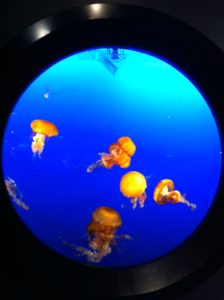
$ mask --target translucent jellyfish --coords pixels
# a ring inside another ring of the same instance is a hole
[[[5,185],[8,193],[11,199],[19,206],[25,210],[29,210],[29,206],[26,205],[22,200],[23,197],[20,191],[17,186],[16,181],[9,177],[6,179],[5,180]]]
[[[117,229],[122,225],[122,221],[119,213],[115,210],[109,207],[101,206],[95,210],[92,214],[92,220],[87,227],[89,246],[90,249],[74,245],[70,245],[67,241],[63,241],[64,244],[71,247],[82,255],[86,257],[88,261],[97,263],[101,261],[102,258],[110,254],[112,250],[111,246],[116,244],[117,238],[132,239],[129,235],[125,235],[117,236],[116,233]]]
[[[196,207],[196,205],[191,203],[187,200],[186,200],[184,195],[180,195],[182,194],[177,190],[174,190],[174,183],[172,180],[168,179],[164,179],[159,182],[155,188],[153,197],[156,203],[159,204],[164,204],[169,202],[170,203],[174,204],[181,203],[185,204],[190,207],[193,211]]]
[[[33,132],[36,133],[33,137],[33,141],[31,147],[32,151],[34,155],[37,153],[40,155],[43,151],[45,143],[45,138],[48,137],[57,136],[58,134],[58,130],[56,126],[52,123],[48,121],[44,120],[35,120],[31,122],[31,127]]]
[[[141,209],[142,207],[143,209],[145,201],[147,197],[145,190],[147,187],[147,183],[145,177],[145,176],[140,173],[135,171],[131,171],[123,175],[123,176],[120,181],[120,190],[125,197],[130,198],[131,198],[131,201],[133,209],[135,209],[137,205],[138,201]]]
[[[117,211],[111,208],[102,206],[95,210],[92,215],[92,220],[90,224],[88,225],[87,229],[89,237],[89,244],[90,248],[97,251],[101,253],[110,253],[111,249],[110,245],[111,245],[114,239],[116,230],[121,226],[122,222],[121,218]]]
[[[101,159],[92,164],[88,166],[87,171],[87,172],[91,173],[94,169],[99,167],[103,167],[107,169],[111,169],[114,165],[116,165],[122,168],[127,168],[129,167],[131,162],[131,158],[134,154],[136,150],[136,147],[130,137],[122,137],[118,139],[116,143],[111,144],[109,148],[109,153],[99,153]]]

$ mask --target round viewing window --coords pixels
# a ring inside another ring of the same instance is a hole
[[[217,126],[208,104],[198,88],[184,74],[169,63],[146,52],[112,47],[87,50],[68,57],[56,63],[39,75],[27,88],[20,97],[10,116],[5,132],[3,147],[3,166],[5,183],[12,202],[17,212],[33,233],[43,242],[58,252],[76,261],[83,263],[91,263],[107,267],[124,267],[147,263],[171,251],[190,236],[201,223],[208,211],[215,196],[220,176],[222,151]],[[116,225],[115,212],[121,221]]]

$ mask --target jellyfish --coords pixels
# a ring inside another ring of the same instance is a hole
[[[131,171],[123,175],[120,181],[120,190],[125,197],[130,198],[131,198],[132,208],[135,209],[137,205],[138,201],[141,209],[142,207],[143,209],[145,201],[147,197],[145,190],[147,188],[147,184],[145,176],[140,173],[135,171]]]
[[[16,183],[15,180],[9,177],[6,179],[5,180],[5,185],[8,193],[11,199],[19,206],[25,210],[29,210],[29,206],[28,206],[23,202],[23,198],[22,194],[18,188]]]
[[[31,147],[32,151],[34,155],[37,153],[39,154],[39,157],[43,151],[45,143],[45,138],[48,137],[57,136],[58,134],[58,130],[56,126],[52,123],[48,121],[44,120],[35,120],[31,122],[31,127],[34,133],[36,133],[33,137],[33,141]]]
[[[196,207],[196,205],[192,203],[185,199],[185,195],[181,195],[181,194],[178,190],[174,190],[174,183],[172,180],[168,179],[162,179],[157,185],[154,191],[154,193],[153,197],[156,203],[159,204],[164,204],[169,202],[170,203],[174,204],[181,203],[185,204],[190,207],[193,211]]]
[[[92,164],[88,166],[87,171],[88,172],[90,173],[95,169],[99,167],[103,167],[107,169],[111,169],[114,165],[116,165],[122,168],[127,168],[129,167],[131,162],[131,158],[134,154],[136,150],[136,147],[130,137],[122,137],[118,139],[116,143],[111,144],[109,147],[109,153],[99,153],[101,159]]]
[[[121,218],[118,212],[111,208],[102,206],[95,210],[92,215],[92,220],[89,224],[87,228],[87,230],[89,237],[89,245],[91,249],[96,250],[99,252],[111,252],[110,250],[110,246],[113,241],[115,234],[116,230],[121,226],[122,222]]]
[[[63,241],[64,244],[73,248],[77,252],[86,257],[88,261],[97,263],[101,261],[102,258],[110,254],[112,251],[111,245],[112,246],[116,243],[117,237],[125,239],[132,239],[128,234],[117,236],[116,233],[117,229],[122,225],[122,221],[121,217],[117,211],[109,207],[101,206],[95,210],[92,214],[92,221],[88,224],[87,229],[88,235],[89,249],[75,245],[71,245],[67,242]]]

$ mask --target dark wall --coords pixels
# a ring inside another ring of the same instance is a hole
[[[182,20],[194,27],[206,35],[224,50],[224,0],[104,0],[108,3],[124,3],[145,6],[164,12]],[[6,41],[17,32],[18,32],[28,24],[34,22],[43,17],[53,14],[62,10],[86,3],[93,3],[94,1],[82,0],[18,0],[8,0],[4,3],[0,3],[0,45]],[[103,1],[95,1],[96,2],[105,2]]]
[[[107,3],[120,3],[137,4],[153,8],[171,15],[187,23],[200,31],[214,42],[218,46],[224,50],[224,0],[131,0],[127,1],[111,0]],[[34,22],[39,19],[68,8],[73,7],[85,3],[92,3],[92,1],[78,0],[8,0],[4,4],[0,2],[0,47],[13,36],[29,24]],[[194,300],[198,299],[209,300],[224,300],[224,267],[200,286],[187,294],[178,298],[180,300]],[[31,288],[24,282],[24,285],[17,287],[16,299],[34,299]],[[22,261],[19,266],[22,267]],[[45,299],[44,296],[39,299]],[[18,247],[18,243],[14,247]],[[16,256],[16,251],[13,252]]]

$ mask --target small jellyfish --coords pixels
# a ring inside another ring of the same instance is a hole
[[[159,182],[155,188],[153,197],[156,203],[159,204],[164,204],[169,202],[170,203],[174,204],[181,203],[185,204],[190,207],[193,211],[196,207],[196,205],[191,203],[187,200],[185,199],[184,195],[180,195],[182,194],[177,190],[174,190],[174,183],[172,180],[168,179],[164,179]]]
[[[132,238],[127,234],[118,236],[116,234],[117,229],[122,225],[122,221],[121,217],[117,211],[109,207],[101,206],[95,210],[92,214],[92,220],[87,227],[89,246],[90,249],[83,247],[72,245],[65,241],[63,241],[64,244],[71,247],[77,252],[86,257],[88,261],[96,263],[100,262],[102,258],[110,254],[112,250],[111,246],[115,245],[117,238],[130,239]]]
[[[129,167],[131,162],[131,158],[134,154],[136,150],[136,147],[130,137],[122,137],[118,139],[116,143],[111,144],[109,148],[109,153],[99,153],[101,159],[92,164],[88,166],[87,171],[87,172],[91,173],[94,169],[99,167],[103,167],[107,169],[111,169],[114,165],[116,165],[122,168],[127,168]]]
[[[57,136],[58,134],[58,130],[56,126],[52,123],[48,121],[44,120],[35,120],[31,122],[31,127],[33,132],[36,133],[33,137],[33,141],[31,147],[32,151],[34,155],[37,153],[40,155],[43,151],[45,143],[45,138],[48,137]]]
[[[147,184],[145,176],[144,176],[140,173],[135,171],[131,171],[123,175],[120,181],[120,190],[125,197],[130,198],[131,198],[131,201],[133,209],[135,209],[137,205],[138,201],[139,201],[140,208],[143,208],[144,206],[145,201],[147,197],[145,190],[147,188]]]
[[[18,188],[16,182],[12,178],[8,177],[9,178],[5,179],[5,185],[8,193],[11,199],[19,206],[25,210],[29,210],[29,206],[28,206],[23,202],[23,198],[22,194]]]

